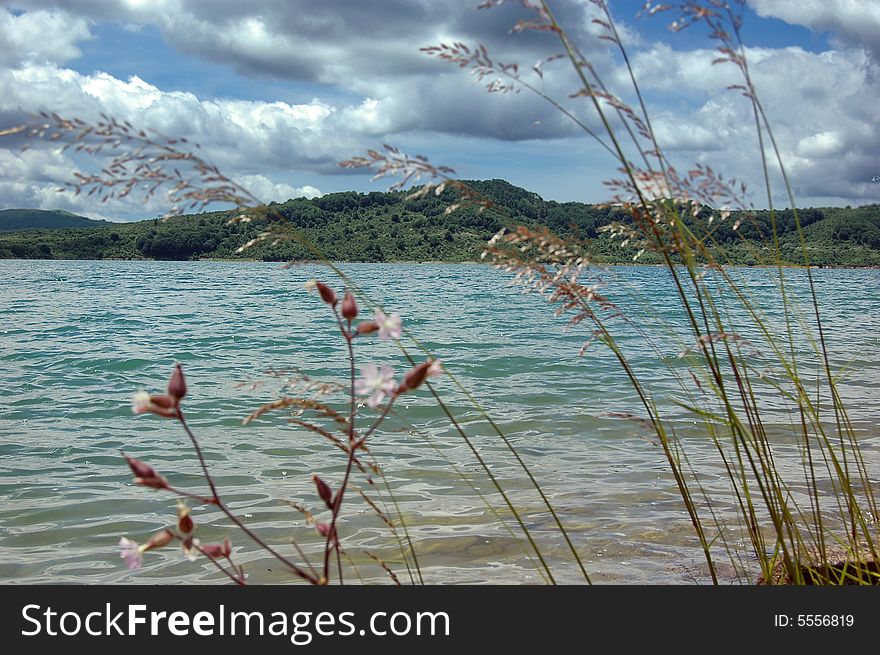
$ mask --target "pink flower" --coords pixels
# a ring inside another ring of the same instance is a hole
[[[361,368],[361,377],[355,381],[355,393],[360,396],[369,396],[367,402],[368,406],[375,409],[382,401],[386,394],[391,393],[395,387],[393,376],[393,371],[390,366],[383,365],[381,368],[374,364],[367,364]]]
[[[126,561],[129,570],[135,570],[141,567],[143,559],[143,550],[139,544],[122,536],[119,541],[119,546],[121,550],[120,557]]]
[[[401,319],[398,313],[394,313],[389,316],[377,309],[375,312],[375,321],[379,328],[379,338],[383,340],[394,339],[400,339],[402,333],[401,326]]]
[[[427,373],[427,377],[435,377],[439,376],[443,374],[443,368],[439,359],[434,359],[428,368]]]

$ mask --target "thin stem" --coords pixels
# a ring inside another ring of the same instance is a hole
[[[241,521],[224,503],[217,492],[215,484],[209,472],[201,449],[197,440],[188,425],[182,411],[178,408],[177,417],[193,445],[202,468],[204,475],[214,497],[216,506],[239,528],[258,545],[271,554],[295,574],[313,584],[317,583],[316,579],[306,571],[275,550]]]
[[[180,496],[195,500],[203,504],[215,504],[218,502],[214,499],[184,491],[169,485],[165,487],[167,490]]]
[[[209,472],[205,459],[198,441],[187,424],[182,410],[178,407],[176,415],[183,428],[190,440],[193,446],[207,483],[211,491],[215,503],[220,504],[219,496],[213,479]]]
[[[246,586],[244,579],[231,573],[214,557],[206,552],[202,547],[197,544],[193,544],[192,547],[207,558],[209,560],[223,573],[237,584],[240,586]]]
[[[341,484],[336,493],[331,510],[331,521],[325,542],[322,583],[326,584],[329,579],[329,573],[331,548],[337,552],[337,561],[341,584],[342,580],[342,569],[339,554],[339,541],[336,527],[344,495],[351,473],[355,458],[355,416],[356,410],[355,387],[355,361],[351,328],[351,321],[348,319],[348,329],[344,326],[336,306],[334,304],[333,309],[340,331],[346,342],[348,352],[350,368],[350,413],[348,429],[348,456],[344,476]],[[368,436],[369,432],[362,439]]]

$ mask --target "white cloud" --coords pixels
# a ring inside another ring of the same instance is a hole
[[[13,208],[29,208],[64,209],[94,218],[106,218],[106,213],[94,211],[96,203],[92,200],[74,196],[70,193],[60,193],[59,189],[70,179],[70,172],[75,166],[69,157],[52,150],[40,149],[31,149],[23,151],[0,149],[0,195],[3,199],[4,207]],[[154,213],[161,213],[160,209]]]
[[[229,64],[245,76],[268,76],[294,82],[319,83],[357,95],[364,104],[347,109],[344,117],[352,118],[356,126],[377,136],[405,130],[420,129],[518,140],[535,136],[530,126],[538,119],[545,125],[543,136],[565,136],[573,131],[555,118],[550,108],[526,94],[487,99],[485,89],[469,81],[459,68],[421,53],[418,49],[445,41],[460,41],[472,46],[484,44],[496,61],[520,63],[524,70],[557,51],[559,44],[547,33],[510,34],[510,28],[520,19],[533,17],[533,13],[512,2],[488,11],[476,11],[474,3],[434,3],[409,0],[377,0],[362,3],[345,0],[269,0],[247,4],[238,0],[137,2],[129,0],[87,0],[77,3],[78,12],[92,20],[154,25],[174,49],[217,63]],[[594,37],[599,28],[589,20],[599,10],[584,0],[557,0],[555,10],[597,65],[609,64],[611,45]],[[559,95],[563,98],[576,89],[572,74],[559,76]],[[61,0],[16,0],[23,7],[55,7]],[[628,25],[619,26],[625,42],[637,42],[637,35]]]
[[[81,55],[76,42],[91,38],[87,21],[60,11],[34,11],[17,15],[5,9],[0,14],[0,66],[13,67],[26,63],[64,63]]]
[[[94,122],[102,111],[138,126],[148,126],[165,135],[184,136],[202,146],[202,153],[233,178],[246,179],[259,188],[252,189],[258,197],[274,200],[320,194],[315,187],[270,181],[269,172],[275,178],[282,174],[295,180],[297,171],[321,171],[339,173],[337,162],[373,144],[376,126],[376,101],[367,101],[361,105],[336,108],[318,100],[302,104],[220,99],[203,100],[188,92],[165,92],[135,76],[124,82],[106,73],[83,75],[71,70],[50,65],[32,64],[0,72],[0,120],[5,116],[7,125],[19,119],[21,112],[34,113],[45,110]],[[57,199],[51,194],[37,194],[37,188],[58,187],[57,182],[68,180],[77,163],[66,157],[51,159],[44,144],[34,141],[31,153],[14,159],[17,166],[0,171],[5,179],[31,180],[33,184],[14,187],[18,203],[35,201],[38,195],[42,206],[50,197],[58,205]],[[142,207],[139,198],[133,197],[121,202],[111,201],[106,208],[135,214],[161,207]],[[48,184],[47,179],[37,179],[36,152],[46,157],[41,164],[63,173]],[[10,150],[0,150],[10,163]],[[3,201],[8,204],[12,201],[8,195]]]
[[[832,130],[819,133],[804,138],[798,141],[796,148],[796,154],[803,157],[810,158],[824,158],[837,156],[843,154],[846,148],[840,133]]]
[[[652,127],[660,147],[665,151],[715,151],[720,149],[718,134],[702,124],[691,121],[682,120],[682,116],[667,112],[661,112],[654,115],[652,119]]]
[[[255,196],[265,203],[274,202],[282,202],[294,198],[313,198],[321,196],[322,192],[314,186],[306,185],[298,188],[285,183],[278,183],[263,175],[246,175],[241,177],[237,181]]]
[[[832,32],[843,45],[862,47],[872,52],[877,61],[880,61],[880,4],[875,1],[855,0],[799,0],[795,3],[788,0],[748,0],[760,17],[775,17],[791,24],[803,26],[819,32]]]
[[[875,126],[880,123],[880,109],[874,99],[880,97],[880,76],[866,52],[857,49],[812,53],[795,46],[781,49],[747,48],[746,52],[752,78],[778,144],[799,204],[870,202],[877,200],[877,187],[869,182],[880,165],[880,137]],[[664,107],[655,124],[661,145],[671,151],[691,151],[677,154],[681,168],[692,163],[687,157],[712,165],[715,170],[748,182],[754,191],[752,198],[759,207],[764,204],[760,159],[751,104],[738,92],[725,89],[728,84],[741,83],[736,66],[729,64],[712,65],[713,52],[704,50],[680,51],[658,44],[634,57],[634,68],[655,107]],[[788,204],[779,176],[775,175],[776,202]],[[776,159],[767,146],[771,163]]]

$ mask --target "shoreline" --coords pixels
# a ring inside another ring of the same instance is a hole
[[[322,260],[273,261],[251,258],[220,258],[174,259],[124,258],[76,259],[52,258],[8,258],[0,258],[0,261],[42,261],[65,262],[145,262],[162,263],[171,262],[178,263],[182,262],[235,263],[248,264],[252,263],[289,265],[290,266],[323,265]],[[471,260],[454,261],[434,260],[400,260],[390,261],[342,260],[331,262],[335,265],[352,264],[396,265],[404,264],[435,265],[482,265],[492,268],[492,265],[483,261]],[[647,267],[666,268],[664,263],[641,263],[629,261],[619,262],[593,262],[592,267]],[[844,270],[880,270],[880,265],[854,265],[824,264],[808,266],[813,270],[827,269]],[[724,268],[743,269],[777,269],[777,264],[725,264]],[[804,265],[784,263],[780,267],[787,269],[805,269]]]

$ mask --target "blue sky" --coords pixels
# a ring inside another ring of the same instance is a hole
[[[8,126],[30,113],[45,110],[91,119],[103,110],[137,125],[199,140],[211,160],[266,201],[345,190],[383,190],[391,182],[340,169],[337,162],[387,142],[453,168],[463,178],[504,178],[550,199],[601,202],[610,198],[603,181],[616,175],[612,159],[540,99],[528,93],[490,95],[463,70],[419,53],[419,47],[445,42],[484,43],[498,61],[517,61],[525,69],[560,49],[551,33],[510,34],[510,26],[531,13],[517,1],[479,12],[474,1],[373,0],[361,3],[270,0],[245,4],[228,0],[83,0],[15,0],[0,10],[0,101],[0,119]],[[880,2],[752,0],[744,8],[743,35],[753,76],[778,141],[800,206],[856,204],[880,201],[880,185],[869,181],[880,172],[878,126]],[[711,66],[713,44],[699,25],[674,34],[666,27],[675,14],[636,18],[642,2],[609,2],[645,93],[659,141],[673,163],[684,171],[699,162],[750,185],[749,203],[766,206],[749,103],[724,87],[737,81],[733,65]],[[37,144],[23,154],[14,141],[0,141],[0,191],[4,206],[58,207],[121,221],[164,212],[161,197],[146,204],[133,198],[97,207],[88,200],[54,193],[72,169],[96,165]],[[584,0],[559,0],[550,4],[614,93],[631,103],[620,60],[590,22],[596,7]],[[578,85],[559,61],[546,65],[545,88],[591,126],[601,128],[584,101],[567,97]],[[774,174],[774,204],[788,205],[778,174]]]

